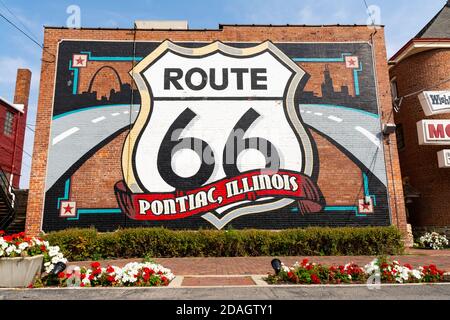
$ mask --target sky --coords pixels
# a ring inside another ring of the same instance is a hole
[[[419,32],[422,27],[441,9],[447,0],[284,0],[175,0],[107,1],[101,0],[59,1],[41,0],[37,1],[27,0],[0,0],[0,13],[12,21],[40,44],[43,44],[43,26],[65,26],[72,12],[67,12],[70,6],[75,5],[80,8],[81,27],[107,27],[132,28],[134,20],[187,20],[190,28],[201,29],[217,29],[219,24],[366,24],[372,20],[385,26],[387,54],[389,58]],[[30,97],[23,160],[21,188],[28,188],[31,164],[35,123],[39,86],[42,49],[0,17],[0,96],[12,102],[14,94],[16,72],[18,68],[29,68],[32,72],[32,81]],[[370,9],[371,18],[369,18],[365,1]]]

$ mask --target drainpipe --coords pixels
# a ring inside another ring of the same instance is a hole
[[[15,199],[15,195],[13,191],[13,181],[15,169],[16,150],[17,148],[17,141],[19,125],[19,120],[21,116],[20,112],[16,114],[15,128],[14,149],[13,154],[11,167],[11,171],[8,191],[11,196],[12,202],[12,206],[14,209]]]

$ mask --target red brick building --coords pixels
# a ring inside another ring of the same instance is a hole
[[[19,188],[22,164],[22,158],[25,132],[27,115],[28,104],[31,76],[31,72],[26,69],[19,69],[17,74],[15,95],[13,103],[9,102],[5,99],[0,97],[0,167],[12,184],[14,188]]]
[[[374,31],[366,26],[222,25],[217,30],[195,30],[184,28],[161,29],[156,26],[146,30],[139,24],[133,29],[89,29],[45,28],[43,59],[26,227],[30,234],[66,228],[95,226],[100,231],[114,230],[119,227],[160,226],[177,229],[218,228],[246,228],[277,229],[310,226],[384,226],[394,224],[406,233],[406,219],[395,135],[384,130],[384,125],[390,122],[392,107],[383,30]]]
[[[408,220],[412,224],[414,233],[419,234],[425,231],[435,230],[449,234],[450,218],[449,204],[450,184],[450,170],[446,168],[440,168],[437,153],[446,148],[448,141],[438,142],[427,142],[421,145],[420,139],[425,132],[418,131],[417,122],[424,120],[438,120],[436,125],[441,126],[441,122],[450,119],[450,112],[445,107],[445,96],[450,93],[450,2],[447,2],[431,21],[412,39],[391,58],[389,71],[397,110],[394,114],[397,132],[400,162],[405,192]],[[420,100],[426,96],[431,96],[436,99],[444,97],[443,103],[438,102],[440,110],[432,111],[422,105]]]

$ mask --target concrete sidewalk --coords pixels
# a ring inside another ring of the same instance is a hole
[[[200,287],[215,286],[244,286],[261,285],[260,281],[263,275],[273,272],[270,262],[274,257],[262,256],[264,257],[195,257],[173,258],[155,258],[154,261],[172,270],[172,272],[178,277],[172,286],[179,287],[192,287],[196,286]],[[405,255],[393,256],[390,258],[397,260],[402,264],[410,263],[414,268],[423,265],[435,264],[438,268],[448,272],[450,271],[450,250],[442,250],[440,251],[409,249]],[[334,265],[345,264],[349,262],[353,262],[361,266],[363,266],[375,258],[375,256],[292,256],[288,257],[278,257],[283,263],[289,266],[307,257],[310,262],[321,263],[327,265]],[[122,259],[120,260],[114,260],[100,261],[103,266],[111,265],[122,266],[131,261],[142,261],[142,259]],[[88,261],[69,263],[73,265],[87,266],[91,263]]]
[[[319,300],[366,300],[370,299],[385,300],[448,300],[450,296],[450,282],[441,284],[415,284],[383,285],[378,289],[370,289],[365,285],[315,285],[255,286],[233,287],[235,286],[202,288],[185,287],[177,288],[158,287],[148,288],[141,287],[137,288],[72,288],[16,289],[0,289],[0,300],[183,300],[187,299],[192,300]]]

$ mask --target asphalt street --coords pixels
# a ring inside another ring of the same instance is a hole
[[[366,285],[332,285],[276,286],[218,287],[193,287],[169,288],[165,287],[147,288],[96,288],[54,289],[50,288],[40,289],[0,289],[0,300],[120,300],[180,300],[188,298],[192,300],[308,300],[402,300],[450,300],[450,282],[440,284],[413,284],[381,285],[380,289],[369,290]]]

